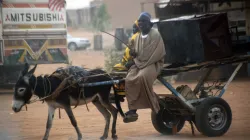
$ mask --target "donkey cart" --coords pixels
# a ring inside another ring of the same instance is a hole
[[[157,114],[153,112],[151,114],[152,123],[155,129],[160,133],[168,135],[174,134],[181,131],[187,120],[191,125],[193,135],[194,133],[194,124],[198,131],[207,136],[212,137],[220,136],[226,133],[231,126],[232,114],[229,104],[221,98],[243,64],[250,62],[250,55],[242,55],[250,51],[248,47],[250,43],[236,45],[234,44],[232,48],[232,43],[229,31],[227,16],[226,14],[210,14],[208,15],[194,16],[187,18],[183,18],[172,20],[166,20],[155,23],[163,39],[166,50],[166,63],[174,64],[166,66],[165,65],[157,79],[173,94],[158,94],[159,98],[160,110]],[[77,133],[78,140],[82,140],[82,135],[70,106],[86,105],[91,102],[94,104],[105,119],[105,127],[101,139],[106,139],[108,135],[111,115],[113,117],[112,130],[112,138],[117,139],[116,130],[116,123],[118,111],[124,119],[126,117],[120,105],[126,96],[124,91],[126,72],[116,72],[108,73],[100,69],[91,70],[89,71],[76,67],[71,67],[71,69],[58,69],[50,75],[42,76],[34,76],[36,66],[29,71],[29,64],[26,64],[17,81],[13,98],[12,110],[17,113],[20,112],[22,107],[37,101],[45,101],[48,105],[48,115],[45,134],[43,139],[48,140],[55,110],[62,107],[66,112]],[[196,86],[193,90],[188,85],[182,85],[175,88],[163,78],[185,72],[207,70],[206,74],[203,75]],[[238,65],[228,80],[223,84],[224,81],[219,80],[211,85],[204,86],[213,69],[230,64]],[[32,94],[38,96],[40,100],[31,101]],[[179,66],[174,66],[178,62],[187,63]],[[116,109],[112,104],[116,104]],[[110,92],[113,88],[113,93]]]
[[[222,59],[215,61],[205,62],[197,64],[187,65],[173,68],[169,68],[172,66],[164,67],[161,73],[158,77],[158,80],[173,94],[158,94],[160,106],[160,110],[157,114],[152,111],[151,116],[152,123],[154,127],[159,133],[167,135],[171,135],[181,131],[184,126],[186,120],[191,124],[193,136],[194,134],[194,130],[193,123],[199,132],[206,136],[211,137],[221,136],[227,132],[231,124],[232,118],[232,113],[229,105],[226,101],[221,98],[241,67],[243,63],[247,63],[250,59],[250,55],[240,55]],[[163,77],[175,75],[179,73],[186,72],[197,71],[200,70],[208,70],[200,79],[194,90],[186,85],[181,85],[175,89],[171,84],[166,81]],[[114,98],[119,99],[119,102],[123,102],[125,97],[124,90],[124,86],[125,82],[123,78],[126,74],[126,72],[112,72],[111,74],[114,80],[110,81],[91,83],[87,83],[82,86],[95,86],[107,84],[112,84],[116,85],[114,89],[114,93],[111,95],[110,99],[112,103],[118,102]],[[223,81],[217,82],[209,86],[205,86],[205,81],[207,80],[213,69],[228,64],[236,64],[237,66],[232,74],[229,79],[225,83],[227,84],[222,84]],[[120,111],[120,114],[124,117],[123,111]],[[216,94],[211,93],[216,89]]]
[[[160,110],[157,114],[153,112],[151,114],[152,123],[155,129],[162,134],[171,135],[181,131],[184,126],[185,121],[188,121],[191,125],[193,135],[194,133],[194,124],[199,132],[200,132],[204,135],[211,137],[221,136],[227,132],[231,124],[232,118],[232,113],[230,107],[226,101],[221,98],[225,91],[243,64],[250,62],[250,55],[236,55],[234,56],[225,58],[214,61],[207,61],[200,63],[191,64],[182,66],[174,67],[172,65],[164,67],[161,73],[158,77],[158,80],[170,90],[172,94],[158,94],[159,98]],[[123,118],[127,117],[124,114],[120,103],[123,102],[125,97],[124,90],[126,72],[113,72],[105,76],[106,72],[98,69],[89,71],[73,66],[71,68],[80,70],[80,72],[83,76],[79,75],[79,80],[84,82],[73,84],[74,86],[64,86],[65,81],[71,83],[70,76],[62,81],[54,74],[59,74],[58,77],[64,75],[65,69],[58,69],[56,72],[49,76],[34,76],[36,66],[29,71],[29,66],[27,63],[24,69],[21,73],[18,81],[15,86],[15,91],[13,97],[13,101],[12,108],[15,113],[20,112],[23,106],[39,101],[45,101],[48,105],[48,115],[46,129],[43,140],[48,139],[55,111],[58,108],[63,108],[67,114],[78,135],[78,140],[82,140],[82,135],[76,121],[72,111],[71,106],[83,105],[92,102],[103,115],[106,123],[103,135],[100,139],[106,139],[108,136],[110,120],[111,115],[113,116],[112,133],[112,138],[117,140],[116,129],[117,112],[119,112]],[[201,70],[207,70],[207,74],[203,75],[194,90],[186,85],[181,85],[175,89],[172,85],[167,82],[163,77],[175,75],[184,72],[198,71]],[[213,83],[211,86],[205,86],[205,81],[207,80],[213,69],[228,64],[238,64],[234,71],[224,86],[222,85],[222,81]],[[33,94],[39,97],[39,100],[30,100]],[[90,72],[95,74],[85,76],[85,74]],[[213,94],[213,90],[217,90],[215,94]],[[116,109],[112,104],[113,102],[116,106]],[[75,84],[80,85],[75,88]],[[113,92],[110,91],[113,86]]]

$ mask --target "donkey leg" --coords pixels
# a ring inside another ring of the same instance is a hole
[[[43,140],[48,140],[49,135],[51,127],[52,127],[52,124],[54,116],[55,108],[51,106],[48,106],[48,116],[47,120],[46,129],[45,136],[44,134]]]
[[[105,107],[101,104],[99,100],[94,101],[93,103],[102,114],[104,116],[106,124],[105,123],[105,127],[103,135],[100,139],[107,139],[109,130],[110,121],[111,115]]]
[[[117,139],[118,138],[116,134],[116,126],[117,118],[118,110],[110,103],[109,102],[109,101],[104,102],[106,101],[102,102],[103,106],[108,109],[111,113],[113,118],[112,127],[111,134],[112,132],[112,137],[113,139]]]
[[[82,140],[82,135],[77,125],[77,122],[75,118],[72,110],[70,106],[65,106],[64,108],[71,122],[71,123],[74,127],[76,131],[78,136],[78,140]]]

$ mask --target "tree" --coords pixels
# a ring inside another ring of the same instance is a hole
[[[105,4],[102,4],[98,9],[92,21],[92,26],[95,32],[97,32],[97,33],[102,30],[103,31],[104,31],[109,28],[110,24],[110,16],[108,14],[107,9]]]
[[[103,46],[102,48],[102,34],[101,36],[100,31],[104,31],[107,30],[110,24],[110,16],[109,16],[107,11],[106,6],[105,4],[102,4],[98,9],[96,13],[94,14],[92,22],[92,29],[93,29],[95,33],[94,38],[94,49],[97,50],[102,50]]]

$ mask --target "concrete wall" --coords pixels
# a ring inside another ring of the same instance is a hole
[[[69,20],[70,18],[71,24],[67,25],[70,27],[82,27],[86,26],[91,22],[91,18],[90,9],[88,8],[83,8],[81,9],[67,10],[67,13]]]
[[[131,28],[134,22],[138,17],[141,12],[141,7],[140,3],[143,2],[147,1],[145,0],[104,0],[102,1],[106,4],[108,12],[111,17],[111,22],[113,30],[114,29],[118,27]],[[144,11],[149,12],[153,18],[154,16],[155,18],[154,4],[150,3],[152,4],[145,4],[144,7]],[[146,0],[148,1],[150,0]]]
[[[69,27],[88,27],[91,23],[93,15],[95,15],[95,14],[97,10],[100,6],[102,3],[102,1],[100,0],[95,0],[90,2],[90,7],[83,8],[79,9],[67,10],[67,13],[68,17],[72,23],[73,24],[68,24]]]

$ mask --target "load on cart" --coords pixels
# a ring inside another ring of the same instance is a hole
[[[157,100],[158,100],[159,111],[152,111],[151,117],[154,128],[160,133],[170,135],[180,131],[183,127],[187,120],[191,125],[193,130],[193,123],[198,131],[207,136],[220,136],[226,133],[231,126],[232,114],[229,104],[221,98],[228,86],[239,70],[243,63],[248,63],[250,59],[250,55],[246,55],[247,48],[245,44],[232,44],[231,38],[228,25],[227,14],[214,14],[198,15],[160,21],[155,23],[162,37],[165,51],[166,53],[163,67],[156,78],[171,91],[172,94],[158,94]],[[131,118],[127,119],[127,115],[123,111],[120,104],[127,96],[125,90],[127,73],[131,70],[125,72],[116,70],[111,73],[107,73],[101,69],[87,70],[75,66],[66,68],[61,68],[48,76],[34,76],[35,67],[29,71],[29,65],[27,64],[21,74],[15,87],[14,100],[12,108],[15,112],[19,112],[24,105],[32,103],[31,99],[32,91],[42,100],[46,101],[49,106],[49,112],[44,139],[48,139],[49,133],[52,126],[52,122],[55,109],[62,108],[66,111],[78,135],[78,139],[82,139],[82,135],[78,127],[70,106],[86,105],[91,101],[105,117],[106,123],[104,133],[101,139],[106,139],[108,135],[110,119],[111,114],[113,116],[112,133],[112,138],[117,138],[116,133],[116,122],[118,110],[125,122],[130,122]],[[175,88],[164,79],[164,77],[186,72],[196,71],[207,70],[206,74],[201,78],[194,90],[185,85]],[[217,82],[210,86],[205,86],[205,82],[209,75],[213,69],[228,64],[238,64],[228,81],[223,86],[222,82]],[[132,122],[139,118],[132,115]],[[219,94],[211,94],[214,89]],[[110,94],[112,87],[114,92]],[[110,103],[115,103],[116,107]],[[233,48],[239,48],[237,51]],[[138,39],[135,43],[139,43]],[[143,26],[149,26],[144,24]]]

